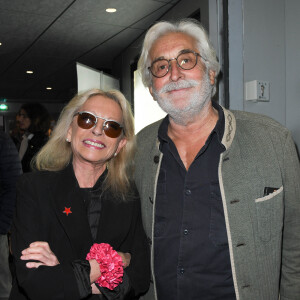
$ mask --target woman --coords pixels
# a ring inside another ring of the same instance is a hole
[[[23,172],[25,173],[31,171],[30,164],[31,161],[34,156],[48,140],[48,136],[47,134],[50,127],[50,116],[46,108],[39,103],[28,103],[22,105],[19,112],[17,116],[18,127],[20,132],[23,132],[22,138],[19,142],[15,137],[14,141],[19,151],[19,156],[21,160]]]
[[[49,141],[41,150],[35,159],[35,166],[40,171],[24,175],[18,185],[17,207],[12,232],[12,248],[16,263],[17,277],[9,299],[133,299],[148,289],[150,278],[150,272],[147,240],[141,222],[139,198],[134,184],[130,180],[133,169],[132,165],[135,145],[133,120],[130,105],[119,91],[104,92],[100,90],[90,90],[73,98],[63,110]],[[98,283],[104,272],[102,263],[95,259],[85,260],[93,243],[102,244],[109,244],[114,250],[119,251],[116,257],[122,258],[125,267],[121,283],[114,288],[99,287]]]

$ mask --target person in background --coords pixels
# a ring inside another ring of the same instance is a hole
[[[48,133],[50,126],[50,116],[46,108],[39,103],[26,103],[21,106],[18,116],[19,129],[24,132],[20,145],[19,151],[19,155],[21,160],[23,172],[25,173],[31,171],[31,167],[30,165],[31,161],[35,155],[47,141],[49,137]]]
[[[19,150],[21,143],[23,134],[25,133],[25,130],[21,130],[20,127],[20,120],[19,111],[16,115],[14,125],[13,123],[14,127],[10,130],[9,134],[11,138],[16,146],[17,150]]]
[[[9,268],[9,255],[8,236],[13,216],[15,206],[16,186],[16,182],[21,172],[21,165],[16,147],[10,137],[4,132],[0,131],[0,300],[7,300],[11,289],[11,276]]]
[[[47,144],[40,150],[35,160],[36,171],[23,175],[17,185],[17,196],[16,213],[12,228],[12,250],[16,266],[16,276],[10,297],[11,300],[28,299],[36,300],[57,299],[135,299],[141,294],[147,291],[150,281],[149,249],[141,220],[140,203],[139,196],[132,179],[133,159],[135,147],[134,125],[130,105],[121,93],[113,90],[105,92],[96,88],[74,97],[63,110]]]
[[[204,29],[198,22],[191,20],[181,20],[177,22],[159,22],[151,27],[145,37],[139,65],[143,81],[158,104],[167,114],[165,118],[145,128],[138,134],[135,179],[141,198],[142,216],[146,233],[152,246],[152,271],[153,283],[145,299],[171,300],[194,299],[212,300],[253,299],[259,300],[274,299],[291,300],[300,299],[300,168],[295,146],[289,131],[277,122],[265,116],[226,109],[211,99],[216,91],[217,76],[220,68],[215,52]]]

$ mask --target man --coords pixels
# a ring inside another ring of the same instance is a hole
[[[219,67],[215,53],[202,26],[190,20],[175,23],[160,22],[150,28],[145,38],[139,64],[143,80],[153,97],[167,114],[165,118],[143,129],[138,135],[138,151],[136,157],[136,183],[141,197],[144,225],[152,250],[152,269],[153,285],[145,299],[173,300],[212,299],[230,300],[235,299],[276,300],[280,296],[281,300],[300,299],[300,171],[298,157],[289,131],[270,118],[245,112],[231,112],[210,100],[214,94]]]
[[[21,165],[16,147],[13,142],[7,134],[0,131],[0,300],[8,299],[11,287],[11,277],[9,269],[9,255],[7,234],[10,227],[15,206],[15,201],[16,191],[15,187],[17,179],[21,173]]]

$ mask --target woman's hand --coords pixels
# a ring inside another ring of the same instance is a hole
[[[100,290],[98,289],[95,283],[94,282],[91,286],[92,290],[92,294],[101,294]]]
[[[22,251],[22,256],[19,258],[22,260],[35,260],[39,262],[30,262],[26,263],[26,267],[29,268],[37,268],[42,265],[47,266],[55,266],[59,264],[59,262],[57,258],[53,252],[51,250],[48,243],[46,242],[38,241],[30,244],[28,248],[27,248]]]
[[[131,254],[129,253],[117,252],[121,257],[124,265],[124,269],[130,265],[131,258]]]

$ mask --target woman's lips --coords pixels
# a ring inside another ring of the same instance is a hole
[[[84,145],[88,147],[97,148],[97,149],[100,148],[100,149],[105,148],[105,144],[103,144],[103,143],[99,141],[91,140],[88,139],[83,141]]]

